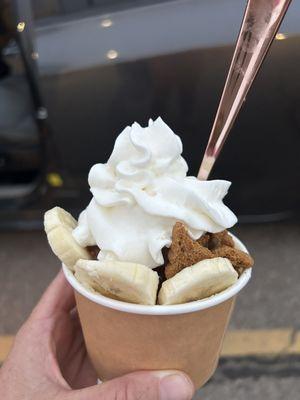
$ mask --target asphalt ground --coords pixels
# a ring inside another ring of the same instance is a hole
[[[229,334],[225,341],[220,365],[213,379],[197,393],[195,399],[238,399],[245,400],[253,398],[259,400],[271,396],[272,400],[283,399],[287,400],[298,398],[300,391],[300,300],[299,292],[300,272],[300,221],[287,221],[283,222],[253,225],[241,225],[232,231],[244,242],[255,259],[252,281],[239,296],[230,326]],[[44,233],[39,231],[31,232],[0,232],[0,266],[1,270],[0,291],[0,360],[4,358],[13,336],[27,316],[45,288],[58,271],[60,266],[58,261],[49,249]]]

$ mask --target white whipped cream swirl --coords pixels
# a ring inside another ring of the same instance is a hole
[[[81,213],[78,227],[72,232],[78,243],[84,246],[97,244],[101,250],[99,259],[109,258],[143,264],[151,268],[163,264],[162,248],[171,244],[172,229],[176,221],[184,222],[194,240],[199,238],[204,232],[218,232],[231,227],[237,222],[237,218],[222,201],[232,183],[223,180],[201,181],[194,177],[186,176],[188,168],[182,156],[182,144],[180,138],[159,118],[155,121],[150,120],[148,127],[142,128],[137,122],[127,128],[117,137],[113,151],[107,163],[94,165],[90,171],[88,180],[93,197],[87,208]]]

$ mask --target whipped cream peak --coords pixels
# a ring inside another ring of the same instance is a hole
[[[150,119],[147,127],[143,128],[137,123],[125,128],[117,138],[112,154],[106,164],[96,164],[91,168],[88,179],[93,198],[87,208],[80,216],[78,226],[73,232],[75,239],[83,246],[97,244],[101,250],[98,257],[140,263],[152,268],[163,264],[162,248],[171,244],[172,229],[177,220],[183,222],[194,239],[198,239],[204,232],[217,232],[233,226],[237,220],[234,214],[224,205],[223,200],[230,186],[230,182],[221,180],[203,181],[187,175],[188,166],[182,156],[182,144],[180,138],[159,118],[154,121]]]

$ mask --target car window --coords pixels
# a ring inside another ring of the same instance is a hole
[[[142,6],[158,3],[166,2],[172,0],[32,0],[32,5],[34,13],[35,18],[38,19],[75,13],[82,12],[87,12],[99,11],[105,12],[109,10],[123,9],[126,8]]]

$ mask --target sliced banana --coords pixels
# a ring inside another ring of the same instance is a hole
[[[156,301],[159,280],[158,273],[143,265],[116,261],[95,261],[79,260],[75,266],[75,278],[86,287],[90,287],[95,291],[100,293],[105,296],[127,302],[139,304],[154,305]]]
[[[111,293],[110,293],[103,288],[99,287],[99,283],[97,282],[97,278],[94,278],[90,272],[90,268],[80,267],[79,265],[75,266],[75,274],[74,274],[76,278],[85,288],[93,293],[100,293],[105,296],[108,297],[118,300],[119,300],[119,298]],[[85,260],[80,260],[83,261]]]
[[[72,234],[73,229],[77,226],[77,221],[65,210],[59,207],[54,207],[46,212],[44,216],[44,225],[50,247],[57,257],[69,268],[73,271],[74,270],[74,266],[79,259],[90,259],[91,257],[88,251],[77,243],[73,237]]]
[[[158,296],[158,300],[159,304],[164,305],[180,304],[202,299],[218,293],[224,290],[237,281],[238,275],[229,260],[225,258],[218,257],[216,258],[203,260],[192,266],[182,270],[174,276],[163,283]]]

